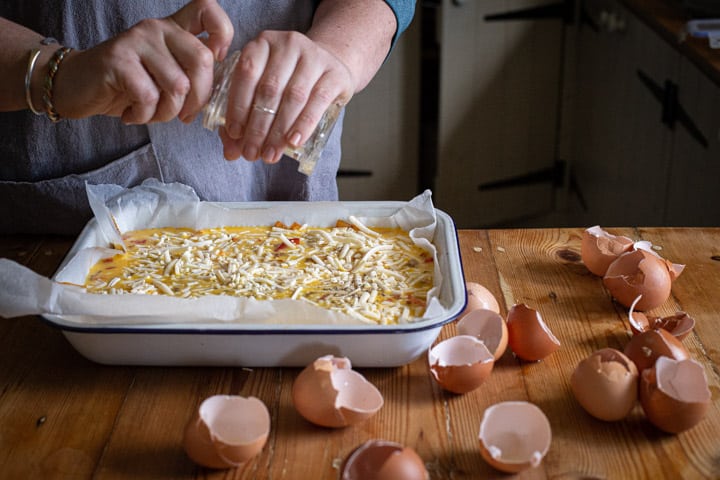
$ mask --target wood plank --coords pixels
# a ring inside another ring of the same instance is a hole
[[[109,435],[128,386],[132,379],[132,370],[92,364],[75,352],[59,331],[36,317],[22,317],[14,319],[3,319],[0,334],[4,348],[0,348],[0,386],[0,426],[0,463],[4,478],[89,478],[101,456],[105,438]],[[25,242],[26,248],[22,248],[22,241],[3,239],[1,253],[48,277],[54,273],[72,243],[71,239],[60,237],[48,237]]]
[[[701,453],[689,448],[690,444],[708,445],[714,432],[720,431],[717,415],[711,412],[706,420],[689,431],[675,437],[662,434],[647,422],[638,405],[627,420],[614,423],[601,422],[587,415],[574,400],[569,388],[569,378],[578,362],[592,351],[606,346],[623,349],[629,338],[626,309],[613,302],[599,279],[588,272],[580,261],[580,230],[575,229],[495,231],[491,233],[491,242],[502,248],[503,255],[496,255],[498,268],[514,297],[515,302],[524,302],[540,311],[549,327],[563,344],[562,348],[542,362],[524,365],[522,375],[527,386],[529,399],[541,407],[559,434],[554,436],[547,463],[556,472],[570,468],[573,473],[602,478],[681,478],[709,476],[718,468],[707,461],[707,451]],[[701,356],[694,339],[685,343],[695,358],[706,366],[714,399],[718,398],[717,364]],[[662,246],[665,239],[627,229],[616,232],[635,238],[646,238]],[[676,311],[673,305],[663,305],[665,311]],[[720,445],[715,439],[715,454],[719,453]],[[670,259],[675,251],[669,247],[667,253]],[[710,409],[718,410],[717,400]]]
[[[554,434],[551,450],[541,466],[514,477],[522,479],[635,478],[643,479],[720,478],[720,381],[717,295],[720,291],[720,228],[673,229],[623,228],[612,232],[651,241],[667,259],[685,261],[687,268],[673,286],[671,299],[657,311],[664,314],[683,308],[697,318],[696,332],[684,342],[695,359],[705,366],[714,400],[704,421],[680,435],[666,435],[648,423],[639,405],[623,422],[601,422],[586,414],[573,398],[568,381],[577,362],[595,349],[607,346],[622,348],[629,338],[626,308],[615,305],[599,279],[588,272],[580,260],[580,229],[459,231],[465,278],[485,285],[498,297],[504,315],[516,301],[537,308],[563,347],[542,362],[521,362],[509,351],[498,361],[490,378],[478,389],[462,396],[442,390],[432,379],[424,356],[402,367],[359,370],[384,393],[386,405],[376,416],[358,425],[338,430],[313,426],[296,412],[291,401],[291,386],[299,368],[222,368],[101,366],[81,358],[59,332],[35,317],[1,320],[0,329],[0,468],[3,478],[271,479],[337,479],[340,463],[360,442],[379,437],[412,446],[426,463],[433,479],[509,478],[486,464],[479,455],[477,434],[484,409],[502,400],[528,400],[542,407],[550,420]],[[271,436],[261,454],[241,468],[215,471],[195,466],[184,454],[181,443],[183,429],[202,400],[213,394],[236,394],[261,398],[271,412]],[[57,238],[39,241],[25,260],[30,267],[50,276],[70,243]],[[0,252],[17,252],[20,245],[0,240]],[[452,322],[441,331],[441,340],[457,333]]]

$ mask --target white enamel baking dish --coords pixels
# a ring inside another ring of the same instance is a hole
[[[392,367],[407,364],[426,352],[438,336],[442,327],[460,314],[466,305],[466,294],[456,228],[449,215],[436,209],[437,225],[433,242],[438,251],[437,262],[443,277],[439,298],[447,312],[440,317],[423,319],[419,322],[392,326],[346,325],[190,324],[186,323],[164,324],[103,325],[82,323],[54,315],[44,315],[47,321],[61,330],[73,347],[86,358],[104,364],[175,366],[234,366],[257,367],[304,366],[320,356],[329,354],[348,357],[355,367]],[[400,202],[339,202],[355,215],[374,216],[389,216],[406,203]],[[66,261],[81,249],[101,245],[96,220],[91,220],[81,234],[66,257]],[[222,204],[233,208],[264,208],[265,202],[250,202],[239,204]],[[276,207],[283,202],[266,203]],[[308,202],[307,207],[312,208],[313,202]]]

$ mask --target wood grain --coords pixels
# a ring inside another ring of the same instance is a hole
[[[684,342],[693,357],[705,366],[714,400],[704,421],[680,435],[663,434],[647,422],[639,405],[624,421],[609,423],[590,418],[575,401],[569,389],[569,378],[578,361],[602,346],[622,349],[630,336],[626,309],[614,303],[598,278],[589,273],[580,260],[580,229],[464,230],[459,232],[465,279],[486,285],[498,298],[504,316],[514,303],[523,302],[538,310],[563,347],[540,363],[521,362],[508,351],[496,364],[490,378],[477,390],[460,396],[441,390],[431,377],[424,356],[402,367],[359,370],[384,393],[385,405],[376,416],[359,425],[339,430],[312,426],[295,412],[289,392],[299,368],[269,369],[102,366],[88,361],[74,351],[59,331],[35,316],[0,320],[0,473],[1,478],[115,479],[337,479],[340,462],[359,444],[371,438],[386,438],[413,447],[425,461],[432,479],[509,478],[485,464],[478,452],[479,423],[486,407],[503,400],[528,400],[543,408],[553,427],[553,445],[541,466],[516,476],[523,479],[720,479],[720,333],[717,327],[720,316],[720,228],[624,228],[612,232],[653,242],[664,257],[687,266],[673,286],[671,298],[656,313],[665,315],[683,309],[696,318],[698,328]],[[185,425],[203,398],[220,393],[259,397],[271,412],[271,437],[260,455],[240,468],[216,472],[196,466],[185,456],[180,443]],[[0,256],[12,258],[45,275],[52,275],[72,242],[66,238],[0,238]],[[454,323],[444,327],[440,339],[456,334]]]

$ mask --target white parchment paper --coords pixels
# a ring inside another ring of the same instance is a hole
[[[122,246],[121,232],[144,228],[173,227],[208,228],[223,226],[244,226],[271,225],[277,221],[289,224],[295,222],[321,227],[333,226],[337,220],[353,215],[368,226],[398,226],[408,231],[415,242],[432,251],[435,258],[434,286],[428,294],[428,306],[423,318],[435,318],[444,314],[446,309],[438,299],[442,277],[433,240],[437,222],[430,191],[426,191],[401,206],[390,215],[359,215],[347,204],[340,202],[294,202],[238,204],[225,204],[202,202],[191,188],[180,184],[165,184],[155,180],[149,180],[137,187],[127,189],[114,185],[87,185],[88,195],[95,217],[79,238],[65,263],[52,279],[44,277],[9,259],[0,259],[0,316],[49,315],[60,316],[66,323],[123,325],[195,323],[226,323],[292,325],[327,325],[358,324],[358,320],[344,314],[317,307],[301,300],[260,301],[249,298],[211,295],[194,299],[185,299],[159,295],[103,295],[86,293],[82,287],[90,267],[100,259],[117,253],[110,245]]]

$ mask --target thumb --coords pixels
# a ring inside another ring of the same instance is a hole
[[[207,37],[203,41],[208,48],[213,52],[215,59],[219,61],[224,59],[234,35],[234,29],[231,21],[227,14],[216,0],[193,0],[169,17],[183,29],[195,35],[207,33]]]

